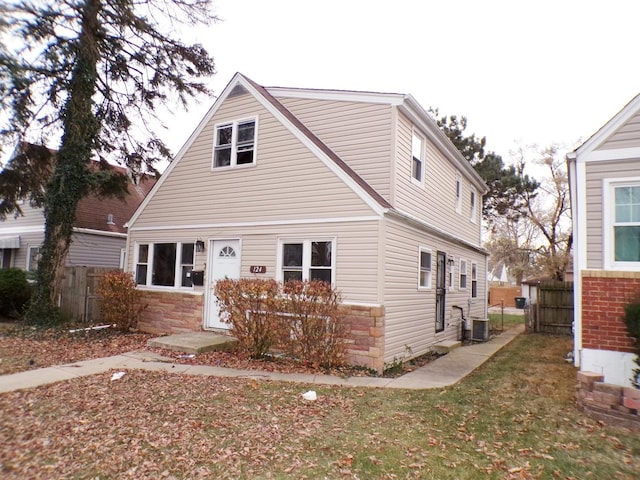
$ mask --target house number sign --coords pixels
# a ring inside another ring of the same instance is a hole
[[[255,266],[250,266],[250,272],[254,274],[263,274],[267,272],[266,266],[257,266],[253,265]]]

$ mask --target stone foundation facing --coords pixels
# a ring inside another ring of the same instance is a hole
[[[196,295],[180,292],[161,292],[141,290],[142,300],[147,306],[138,325],[139,329],[146,332],[160,335],[199,331],[203,330],[204,295]],[[344,304],[341,308],[349,334],[347,350],[347,363],[373,369],[381,373],[384,367],[384,307],[378,306],[361,306]]]
[[[142,331],[158,335],[202,331],[203,319],[204,295],[197,295],[182,293],[160,292],[141,290],[142,296],[142,302],[148,306],[143,312],[138,327]]]
[[[349,333],[349,338],[347,350],[347,363],[367,367],[382,373],[384,366],[384,332],[385,310],[383,306],[368,307],[370,306],[342,305],[344,321]]]
[[[578,384],[576,389],[577,403],[580,409],[593,418],[614,426],[626,428],[640,432],[640,390],[633,388],[604,383],[604,376],[596,372],[582,371],[578,373]]]

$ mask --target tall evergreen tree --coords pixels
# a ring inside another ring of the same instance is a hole
[[[492,224],[494,219],[504,217],[515,219],[523,215],[527,215],[527,202],[535,193],[540,184],[514,166],[506,166],[501,156],[492,151],[485,152],[486,144],[486,137],[477,138],[474,134],[466,135],[467,121],[466,117],[450,116],[441,116],[438,109],[429,109],[429,113],[440,128],[447,136],[461,153],[472,165],[476,171],[487,183],[489,190],[483,198],[483,217],[488,224]]]
[[[21,214],[20,200],[29,200],[31,204],[44,207],[45,235],[36,277],[36,289],[30,311],[33,320],[42,320],[52,312],[64,260],[68,251],[78,202],[89,194],[124,195],[127,183],[110,167],[109,160],[127,166],[134,178],[144,172],[155,172],[154,165],[158,160],[170,160],[171,155],[164,143],[147,125],[149,120],[157,117],[156,107],[177,104],[185,107],[190,97],[208,92],[201,78],[215,74],[214,61],[201,45],[184,43],[171,32],[173,24],[211,23],[217,19],[211,14],[211,0],[57,0],[43,1],[17,0],[0,6],[0,88],[0,136],[3,146],[18,145],[13,158],[0,174],[0,219],[10,213]],[[46,144],[57,139],[57,153],[41,148],[32,148],[29,143]],[[29,178],[29,172],[39,172],[38,178]]]

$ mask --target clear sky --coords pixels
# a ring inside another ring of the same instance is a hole
[[[412,94],[424,107],[438,107],[443,114],[465,115],[469,121],[468,132],[487,137],[487,146],[507,159],[516,142],[546,145],[556,141],[574,147],[595,132],[640,91],[640,0],[535,0],[439,0],[215,0],[215,11],[223,22],[192,32],[216,59],[218,73],[209,84],[218,95],[236,71],[241,72],[263,86],[326,88]],[[168,143],[176,153],[213,102],[203,99],[186,114],[178,113],[169,121]]]

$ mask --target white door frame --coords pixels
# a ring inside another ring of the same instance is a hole
[[[214,238],[208,240],[208,246],[205,293],[205,305],[203,323],[204,330],[219,330],[221,329],[228,330],[231,325],[212,319],[216,312],[216,298],[213,291],[215,286],[215,269],[216,249],[220,248],[220,244],[224,242],[233,242],[237,244],[237,251],[236,255],[238,266],[238,277],[239,279],[241,268],[242,240],[239,238]]]

